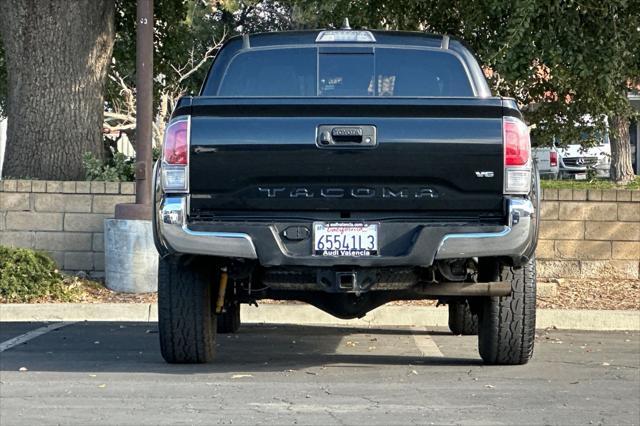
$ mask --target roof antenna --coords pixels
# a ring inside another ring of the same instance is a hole
[[[243,43],[242,48],[245,49],[249,49],[250,47],[250,43],[249,34],[245,33],[242,35]]]
[[[341,28],[339,29],[344,30],[351,30],[351,27],[350,27],[348,18],[345,18],[343,22],[343,24]]]

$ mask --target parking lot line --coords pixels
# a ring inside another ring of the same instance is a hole
[[[26,342],[43,335],[49,332],[67,326],[76,322],[57,322],[59,323],[54,323],[41,327],[0,343],[0,353],[18,345]]]
[[[428,357],[442,357],[444,356],[435,342],[431,336],[420,333],[427,330],[426,327],[417,327],[412,330],[413,338],[417,347],[423,356]]]

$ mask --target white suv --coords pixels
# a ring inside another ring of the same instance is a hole
[[[601,138],[599,144],[593,147],[585,148],[580,144],[571,144],[558,149],[560,157],[559,165],[561,178],[586,179],[588,174],[589,170],[594,170],[596,177],[604,178],[610,178],[611,151],[609,137],[607,133]]]

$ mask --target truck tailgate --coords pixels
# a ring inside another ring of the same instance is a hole
[[[178,107],[191,117],[190,177],[191,210],[215,212],[236,211],[300,211],[321,210],[347,212],[387,211],[438,212],[501,212],[503,208],[503,152],[502,119],[505,109],[500,98],[346,98],[210,98],[200,97]],[[329,147],[318,146],[318,126],[376,127],[376,146],[366,147],[354,145]]]

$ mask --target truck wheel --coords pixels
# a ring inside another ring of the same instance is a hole
[[[217,332],[223,334],[232,333],[236,333],[240,327],[241,323],[240,312],[240,304],[236,302],[233,302],[227,305],[222,313],[218,315],[217,322]]]
[[[463,301],[452,301],[449,305],[449,320],[448,322],[449,328],[454,335],[474,335],[478,334],[478,316],[472,313],[468,302],[465,300]]]
[[[536,303],[536,271],[535,257],[519,268],[504,266],[500,268],[499,275],[500,281],[511,281],[512,291],[511,296],[486,298],[482,304],[479,319],[478,344],[480,356],[486,364],[513,365],[526,364],[530,359],[533,353],[535,333]]]
[[[216,317],[212,306],[214,285],[212,275],[207,273],[205,269],[198,265],[197,259],[189,259],[168,256],[159,260],[158,285],[158,322],[161,354],[168,363],[205,363],[213,361],[215,349]]]

